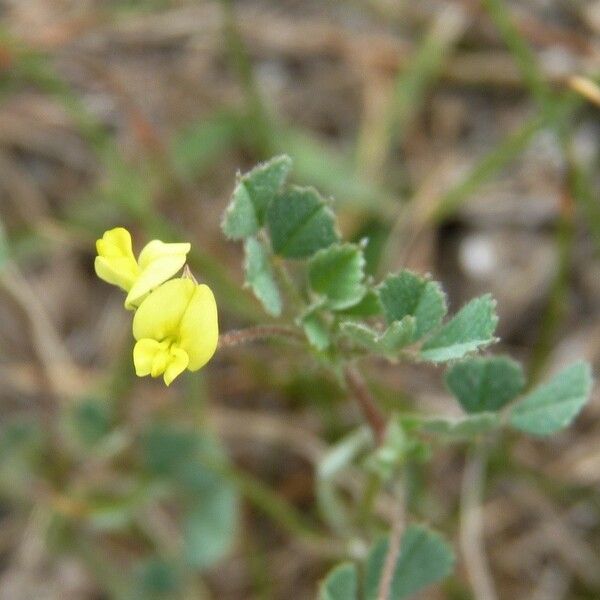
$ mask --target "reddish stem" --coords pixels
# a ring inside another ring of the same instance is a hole
[[[233,330],[220,335],[218,345],[219,349],[233,347],[240,345],[273,337],[283,337],[300,341],[304,339],[303,335],[298,331],[288,327],[276,325],[266,325],[264,326],[259,326],[238,330]]]
[[[360,373],[353,367],[347,366],[344,371],[345,379],[349,389],[353,394],[365,419],[373,431],[377,445],[381,445],[384,440],[386,428],[386,421],[384,416],[373,398]]]

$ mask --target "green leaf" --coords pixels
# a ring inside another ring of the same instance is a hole
[[[422,422],[422,431],[454,438],[465,439],[471,439],[479,435],[490,431],[497,428],[502,424],[499,415],[493,412],[481,412],[479,413],[457,418],[440,418],[428,419]]]
[[[373,435],[370,428],[363,426],[343,436],[343,437],[332,445],[317,465],[315,488],[317,505],[322,518],[333,531],[341,533],[348,531],[353,520],[350,516],[346,497],[336,488],[336,476],[353,462],[365,449],[373,447]]]
[[[235,537],[237,508],[237,497],[231,486],[222,481],[216,480],[214,485],[206,488],[202,494],[198,496],[196,505],[189,510],[184,520],[184,550],[187,563],[196,568],[207,568],[211,566],[227,554],[231,548]]]
[[[274,158],[267,162],[257,166],[248,173],[238,178],[231,202],[225,214],[222,224],[222,229],[226,236],[232,239],[241,239],[255,234],[263,224],[267,209],[284,184],[292,165],[291,159],[285,155]]]
[[[408,460],[419,460],[429,455],[429,448],[420,440],[411,434],[405,429],[401,420],[396,418],[391,420],[387,427],[383,443],[374,450],[365,460],[365,466],[371,471],[375,473],[384,481],[389,481],[395,474],[398,468]]]
[[[140,564],[136,570],[135,577],[135,588],[133,596],[136,600],[152,598],[163,598],[168,594],[174,594],[181,588],[181,583],[180,576],[175,565],[169,563],[159,558],[151,558]]]
[[[279,316],[282,311],[282,301],[280,293],[275,280],[269,257],[268,251],[260,241],[255,238],[251,237],[245,241],[245,271],[246,281],[262,304],[267,313],[274,316]]]
[[[466,354],[495,341],[493,334],[496,328],[498,319],[495,312],[495,302],[490,295],[486,294],[469,302],[439,331],[426,341],[421,350],[421,354],[424,359],[436,362],[441,362],[461,358]]]
[[[590,365],[584,362],[578,362],[557,374],[548,382],[542,385],[521,399],[512,410],[510,417],[510,424],[517,429],[535,435],[542,436],[551,434],[569,425],[587,402],[591,391],[592,379]]]
[[[439,283],[417,275],[409,271],[404,271],[396,275],[387,277],[379,288],[379,296],[388,323],[401,320],[408,315],[416,318],[416,326],[414,334],[414,341],[418,340],[431,330],[439,325],[447,311],[445,296]]]
[[[319,600],[356,600],[358,592],[358,579],[356,567],[351,563],[342,563],[331,570],[321,584],[319,592]]]
[[[333,310],[343,310],[358,304],[367,291],[363,282],[365,261],[361,248],[353,244],[335,244],[317,252],[310,260],[308,276],[310,285],[313,291],[324,297],[327,307]]]
[[[352,317],[360,317],[365,318],[380,315],[382,311],[382,307],[380,302],[378,293],[374,290],[369,289],[359,303],[346,309],[337,311],[345,316]]]
[[[20,416],[5,423],[0,431],[0,467],[4,467],[6,462],[10,469],[13,465],[17,474],[27,479],[29,477],[31,468],[37,468],[38,463],[46,455],[45,430],[39,422],[29,417],[25,418]]]
[[[195,453],[197,446],[197,435],[191,431],[183,431],[173,426],[155,424],[144,435],[142,441],[143,457],[146,469],[156,476],[171,476],[179,470]]]
[[[516,362],[506,357],[486,357],[484,358],[471,358],[456,364],[449,369],[445,377],[446,386],[458,400],[465,411],[469,413],[474,413],[500,410],[524,390],[525,378],[521,366]]]
[[[329,347],[330,343],[330,339],[329,330],[322,316],[315,310],[309,310],[298,321],[303,328],[306,336],[312,346],[319,351],[323,351]]]
[[[371,430],[365,426],[363,426],[345,435],[342,439],[335,442],[328,450],[318,464],[316,472],[319,480],[333,479],[335,475],[352,463],[352,462],[362,450],[373,445],[373,436]]]
[[[131,526],[135,519],[135,515],[139,513],[143,505],[148,502],[148,498],[140,496],[138,490],[132,489],[121,492],[117,495],[98,495],[86,497],[86,525],[97,532],[119,532]]]
[[[169,485],[167,489],[172,493],[176,493],[179,501],[185,509],[183,528],[183,549],[185,561],[194,568],[208,568],[224,556],[233,544],[237,522],[238,495],[236,487],[219,471],[228,462],[224,452],[215,439],[199,430],[172,424],[155,423],[144,437],[143,449],[145,462],[150,474],[160,478],[161,483],[166,480]]]
[[[334,215],[332,211],[315,189],[292,186],[274,199],[267,212],[267,222],[273,249],[276,253],[287,258],[297,259],[310,257],[319,250],[328,247],[340,239],[336,228]]]
[[[405,532],[402,540],[400,552],[395,568],[390,590],[389,600],[398,600],[409,597],[425,587],[441,580],[448,576],[454,568],[454,557],[451,547],[439,534],[419,525],[410,525]],[[378,591],[389,544],[388,537],[377,542],[370,552],[367,561],[365,583],[365,600],[374,600],[378,599]]]
[[[109,433],[111,426],[112,418],[109,406],[104,399],[87,398],[73,406],[69,419],[69,424],[75,437],[85,446],[89,449],[96,444],[105,436]]]
[[[198,433],[196,439],[196,452],[180,466],[176,482],[184,489],[187,508],[183,524],[184,540],[184,555],[187,563],[196,568],[208,568],[225,556],[230,550],[234,542],[237,525],[237,515],[239,503],[238,490],[222,471],[227,468],[227,457],[216,439],[206,434]]]
[[[363,324],[350,321],[341,323],[340,328],[342,334],[348,337],[356,344],[372,352],[386,356],[393,357],[398,351],[412,342],[414,337],[415,323],[414,317],[410,316],[406,316],[400,321],[393,322],[384,332],[380,333]]]

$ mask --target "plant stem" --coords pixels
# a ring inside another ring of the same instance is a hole
[[[386,422],[385,418],[370,392],[362,377],[355,367],[346,366],[344,370],[344,375],[347,386],[354,396],[365,419],[373,432],[377,445],[381,445],[384,440],[386,427]]]
[[[273,337],[282,337],[298,341],[302,341],[305,339],[301,332],[290,327],[279,325],[264,325],[238,330],[234,330],[221,334],[219,339],[218,348],[220,349],[233,347]]]
[[[460,544],[467,571],[473,590],[475,600],[494,600],[498,599],[486,557],[483,538],[483,517],[482,504],[486,462],[485,448],[477,445],[467,457],[462,483],[460,514]]]
[[[402,477],[396,484],[396,492],[395,494],[396,502],[394,506],[394,514],[388,549],[383,568],[378,591],[378,600],[390,600],[391,596],[392,586],[396,566],[401,550],[401,544],[403,535],[405,530],[406,516],[404,489],[404,481]]]

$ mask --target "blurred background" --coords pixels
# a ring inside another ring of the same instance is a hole
[[[353,405],[331,377],[289,345],[273,343],[222,351],[201,373],[184,376],[168,389],[159,381],[135,378],[131,362],[130,314],[123,310],[121,295],[93,275],[94,242],[104,230],[121,224],[132,231],[137,251],[150,239],[192,242],[191,268],[216,291],[222,331],[267,320],[243,284],[241,245],[227,242],[218,227],[237,173],[279,152],[294,158],[293,179],[333,197],[346,239],[368,238],[368,270],[376,278],[401,267],[431,272],[444,283],[453,310],[472,296],[489,291],[497,298],[503,348],[526,362],[531,382],[580,357],[600,365],[600,2],[596,0],[420,0],[239,0],[6,0],[0,1],[0,568],[1,600],[145,598],[313,599],[318,581],[341,555],[314,505],[314,469],[330,443],[361,421]],[[600,394],[596,388],[592,402],[571,429],[543,443],[511,435],[498,441],[491,454],[484,504],[484,540],[498,597],[538,600],[600,598]],[[457,549],[459,502],[465,450],[447,446],[413,477],[411,514],[445,532]],[[372,362],[367,369],[369,383],[385,408],[451,413],[456,411],[435,369]],[[460,555],[455,576],[421,598],[473,599]]]

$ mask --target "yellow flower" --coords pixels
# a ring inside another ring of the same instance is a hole
[[[105,232],[102,238],[96,241],[98,255],[95,260],[95,269],[98,276],[105,281],[118,286],[128,293],[125,302],[125,307],[129,309],[135,309],[149,292],[176,274],[185,264],[187,254],[191,247],[189,243],[164,243],[158,240],[153,240],[142,249],[137,262],[133,253],[131,235],[126,229],[119,227]]]
[[[186,278],[179,278],[165,282],[147,296],[136,311],[133,321],[133,334],[137,342],[132,353],[137,376],[149,375],[156,377],[163,375],[167,386],[186,369],[196,371],[208,362],[216,350],[218,339],[218,319],[215,298],[209,287]]]

